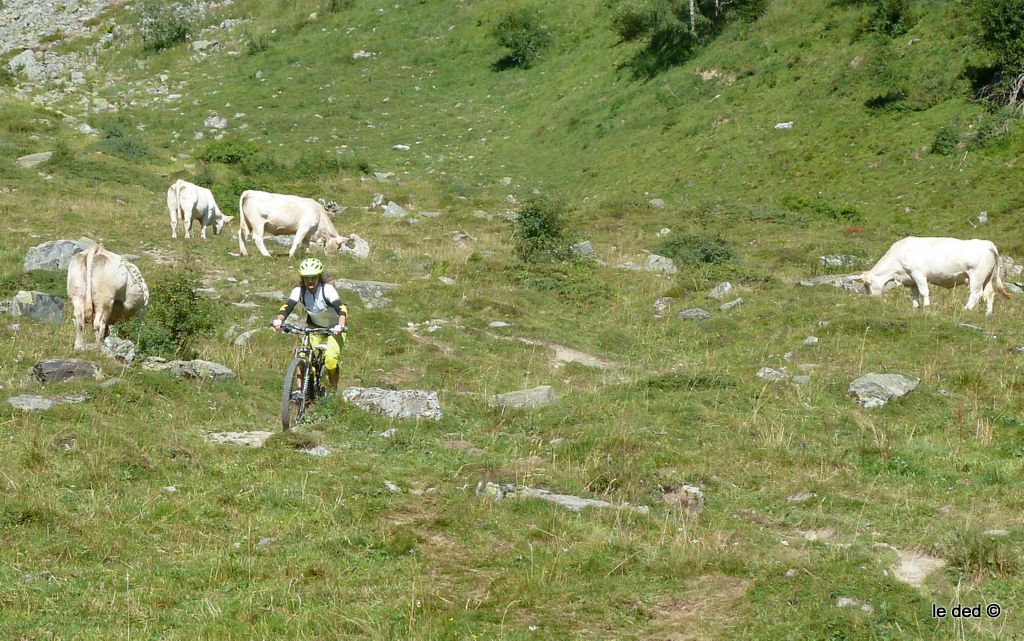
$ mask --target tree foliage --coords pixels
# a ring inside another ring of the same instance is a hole
[[[491,34],[500,45],[509,51],[508,56],[498,64],[499,67],[516,66],[522,68],[528,68],[536,62],[545,49],[553,43],[554,38],[550,31],[543,26],[537,12],[524,8],[507,11],[492,27]]]
[[[624,41],[645,41],[647,45],[632,63],[638,75],[651,76],[671,66],[682,63],[690,57],[695,49],[721,32],[728,23],[738,20],[753,20],[763,14],[770,0],[627,0],[620,7],[614,19],[616,30]]]

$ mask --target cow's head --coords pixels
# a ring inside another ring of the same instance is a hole
[[[324,244],[325,248],[325,253],[328,255],[332,255],[337,254],[344,238],[340,236],[330,236]]]
[[[873,296],[881,296],[887,283],[893,280],[893,278],[874,274],[870,272],[862,272],[862,273],[851,276],[851,281],[862,285],[866,294]]]
[[[226,223],[230,222],[234,218],[231,216],[226,216],[222,214],[216,218],[214,224],[214,234],[219,236]]]

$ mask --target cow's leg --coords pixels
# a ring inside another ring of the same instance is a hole
[[[86,320],[85,303],[84,299],[76,298],[72,300],[73,310],[73,316],[75,331],[75,342],[74,347],[76,350],[85,349],[84,333],[86,324]]]
[[[113,305],[113,300],[94,300],[95,309],[94,307],[93,326],[95,343],[98,348],[109,333],[109,326]]]
[[[974,309],[983,294],[983,286],[980,275],[975,271],[968,271],[967,276],[967,283],[969,290],[969,296],[964,309],[970,310]]]
[[[191,207],[185,209],[184,216],[184,220],[185,238],[190,240],[191,236],[191,230],[193,219]]]
[[[253,241],[257,246],[260,252],[264,256],[269,257],[273,256],[271,254],[267,249],[264,242],[264,234],[265,222],[261,221],[253,225],[252,232]]]
[[[921,298],[921,293],[917,286],[916,282],[912,282],[909,286],[911,290],[912,298],[912,307],[916,309],[920,306]]]
[[[928,284],[925,275],[917,273],[912,273],[911,276],[922,300],[922,306],[925,307],[930,306],[930,301]]]
[[[170,216],[170,224],[172,231],[172,239],[177,239],[177,234],[178,216],[176,211],[171,211]]]
[[[207,237],[206,233],[207,229],[207,225],[208,226],[205,221],[201,221],[201,237],[204,241]]]

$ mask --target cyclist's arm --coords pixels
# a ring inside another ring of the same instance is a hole
[[[338,324],[342,326],[346,326],[348,313],[347,306],[341,300],[336,290],[333,285],[326,284],[324,288],[324,297],[326,301],[339,316]]]
[[[292,312],[299,301],[300,291],[298,287],[292,289],[292,291],[289,297],[281,307],[278,314],[277,318],[283,322]]]

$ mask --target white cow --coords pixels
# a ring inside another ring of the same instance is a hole
[[[246,190],[240,197],[239,247],[242,255],[248,255],[245,245],[246,236],[250,234],[262,255],[271,256],[264,243],[264,234],[294,234],[288,257],[293,257],[300,243],[307,246],[311,240],[324,243],[326,254],[336,254],[345,237],[339,234],[325,209],[317,201],[303,197],[250,190]]]
[[[179,219],[184,220],[185,238],[190,238],[190,232],[193,220],[198,221],[201,226],[201,238],[206,239],[206,230],[208,226],[213,225],[215,235],[219,235],[225,223],[229,222],[234,217],[224,215],[215,202],[212,192],[208,189],[183,180],[179,179],[167,190],[167,201],[173,238],[177,239],[177,225]]]
[[[1000,276],[998,250],[991,241],[975,239],[969,240],[935,237],[908,237],[894,243],[872,269],[852,277],[854,281],[862,283],[867,293],[876,296],[881,295],[886,284],[893,281],[911,288],[914,297],[913,306],[917,308],[922,298],[924,307],[930,305],[928,283],[948,287],[966,283],[970,292],[965,308],[973,310],[981,297],[985,298],[987,309],[986,314],[991,314],[996,291],[1009,298]]]
[[[130,318],[145,308],[149,301],[149,290],[138,268],[119,255],[105,250],[100,245],[94,245],[71,258],[67,276],[67,294],[72,304],[76,336],[75,349],[85,348],[84,333],[86,323],[92,321],[94,337],[97,346],[108,336],[110,325]]]

